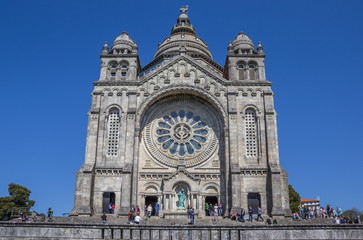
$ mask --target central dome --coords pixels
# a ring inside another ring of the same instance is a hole
[[[208,45],[196,35],[194,27],[190,24],[190,20],[186,14],[187,8],[183,7],[179,10],[182,12],[173,28],[172,27],[171,35],[164,40],[159,46],[155,54],[154,59],[164,54],[173,55],[177,55],[183,51],[190,55],[202,55],[212,59],[212,56],[208,48]]]

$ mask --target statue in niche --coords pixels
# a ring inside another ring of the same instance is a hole
[[[177,193],[179,199],[178,204],[178,208],[185,208],[184,202],[186,198],[186,196],[184,192],[184,189],[181,189],[178,193],[178,195]]]

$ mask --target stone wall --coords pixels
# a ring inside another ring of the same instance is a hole
[[[208,227],[202,226],[162,226],[140,225],[121,225],[79,224],[37,223],[8,223],[2,222],[0,225],[0,240],[11,239],[40,239],[44,238],[49,239],[147,239],[153,239],[157,240],[162,239],[188,239],[188,235],[190,240],[201,239],[209,240],[216,239],[229,239],[233,240],[248,239],[363,239],[363,225],[290,225],[268,226],[243,226],[239,227],[227,226],[212,226]]]

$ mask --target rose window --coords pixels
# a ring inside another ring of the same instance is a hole
[[[183,109],[178,112],[171,112],[170,115],[165,115],[158,123],[156,128],[157,142],[160,146],[161,150],[173,156],[185,158],[185,157],[194,155],[202,150],[207,141],[208,137],[209,130],[207,124],[203,121],[202,121],[200,116],[195,116],[194,113],[190,111],[186,113]]]

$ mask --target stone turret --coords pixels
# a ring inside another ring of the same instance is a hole
[[[109,48],[107,42],[105,44],[102,49],[102,54],[100,55],[102,63],[101,64],[101,72],[99,81],[115,81],[136,80],[141,68],[139,58],[138,52],[138,48],[136,42],[131,39],[127,32],[123,32],[120,36],[116,37],[113,43],[110,51],[108,52]]]
[[[263,52],[263,48],[260,41],[256,51],[253,43],[250,37],[246,35],[242,32],[240,32],[233,41],[229,43],[228,48],[228,52],[226,64],[224,71],[224,76],[232,81],[261,81],[265,80],[265,71],[264,60],[265,56]]]

